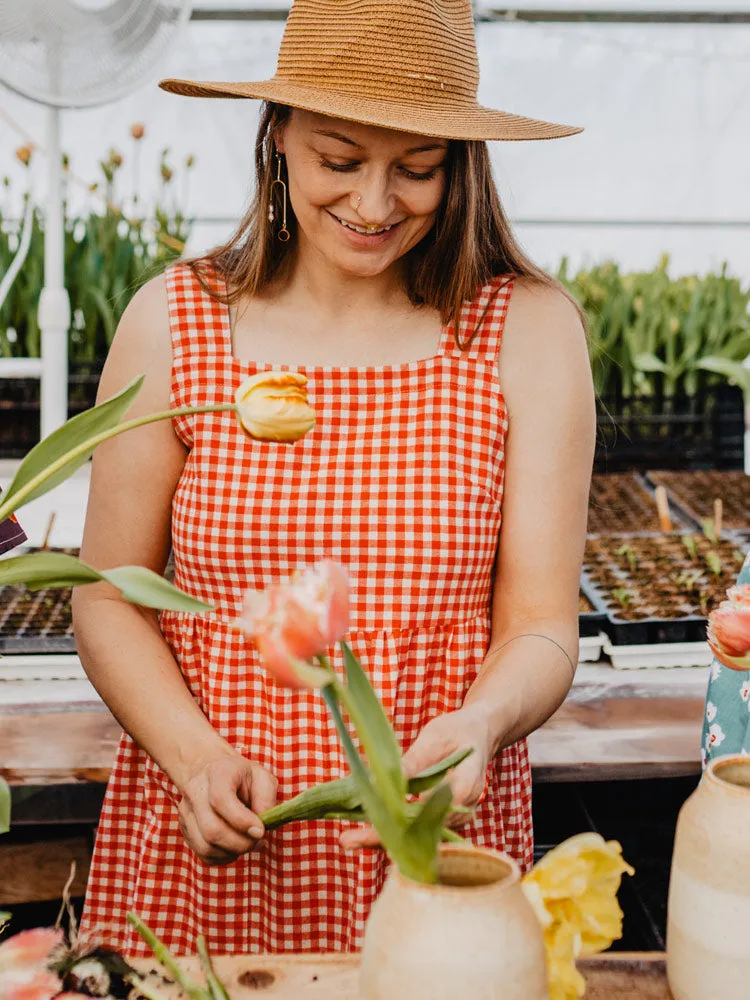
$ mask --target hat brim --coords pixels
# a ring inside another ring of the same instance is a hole
[[[351,121],[383,127],[425,136],[462,140],[499,140],[512,141],[562,138],[583,132],[582,128],[558,124],[486,108],[478,104],[456,104],[447,102],[439,107],[421,102],[417,98],[408,104],[375,99],[333,90],[304,86],[278,78],[255,82],[202,82],[169,78],[160,81],[159,87],[167,92],[190,97],[223,98],[248,98],[271,101]]]

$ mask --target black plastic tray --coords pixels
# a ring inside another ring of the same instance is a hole
[[[699,616],[690,616],[678,619],[645,618],[636,621],[624,620],[612,612],[603,598],[600,588],[590,580],[584,569],[581,579],[581,588],[587,598],[601,613],[603,620],[601,628],[609,637],[613,645],[646,645],[666,643],[693,642],[705,641],[707,619]]]
[[[5,637],[0,637],[0,654],[4,655],[51,654],[63,654],[76,653],[76,643],[74,637],[62,635],[47,636],[31,635],[27,636],[19,635],[13,635]]]
[[[607,618],[606,614],[597,611],[586,613],[580,613],[578,618],[579,626],[579,637],[591,637],[599,635],[603,631]]]

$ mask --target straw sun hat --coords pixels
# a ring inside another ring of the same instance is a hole
[[[295,0],[288,18],[280,50],[276,75],[269,80],[253,82],[204,82],[169,79],[160,82],[161,89],[190,97],[253,98],[276,102],[348,120],[435,137],[470,140],[528,140],[557,138],[575,134],[583,130],[482,107],[476,102],[479,77],[471,0]]]

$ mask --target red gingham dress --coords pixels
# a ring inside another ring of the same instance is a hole
[[[283,690],[267,677],[248,639],[227,624],[239,612],[245,588],[261,589],[326,556],[340,560],[352,578],[350,645],[370,675],[405,749],[432,717],[459,708],[488,650],[493,569],[501,520],[507,414],[497,375],[498,353],[512,285],[496,278],[465,308],[461,321],[463,341],[487,311],[471,348],[461,354],[448,327],[434,356],[408,363],[374,367],[302,367],[317,420],[314,430],[294,445],[254,442],[241,433],[232,412],[175,418],[176,432],[190,451],[171,508],[176,585],[217,608],[213,615],[161,612],[161,627],[194,697],[220,735],[244,754],[266,766],[279,780],[279,800],[285,800],[314,784],[347,775],[349,768],[319,692]],[[213,953],[348,951],[360,948],[365,920],[385,878],[386,862],[382,852],[344,853],[339,846],[340,820],[294,824],[268,834],[262,848],[225,867],[206,867],[185,844],[178,825],[175,787],[129,736],[123,736],[105,799],[87,893],[83,930],[101,929],[107,941],[133,955],[146,955],[147,948],[125,923],[126,910],[137,911],[176,954],[194,953],[196,935],[203,932]],[[233,358],[227,308],[206,294],[186,266],[177,263],[166,274],[173,347],[172,407],[233,401],[236,387],[248,376],[272,366]],[[499,754],[488,772],[487,792],[466,834],[477,843],[508,851],[526,871],[532,863],[531,776],[524,740]],[[334,650],[333,665],[342,669],[340,649]]]

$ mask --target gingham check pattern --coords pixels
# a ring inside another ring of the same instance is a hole
[[[248,639],[229,627],[246,588],[261,589],[326,556],[340,560],[353,579],[350,644],[370,675],[406,749],[431,717],[459,708],[488,648],[493,567],[501,519],[507,415],[497,376],[497,358],[512,285],[497,278],[466,307],[460,323],[464,339],[490,305],[473,346],[461,354],[446,327],[436,356],[392,367],[302,367],[318,422],[314,430],[293,446],[256,442],[241,434],[233,412],[177,418],[175,429],[190,451],[172,504],[176,585],[217,607],[215,616],[162,612],[161,627],[201,708],[226,740],[277,775],[280,799],[287,799],[313,784],[345,775],[349,770],[319,693],[284,690],[267,678]],[[359,948],[367,914],[383,882],[386,866],[381,852],[344,854],[338,844],[341,821],[296,824],[268,835],[262,848],[227,867],[203,866],[183,842],[173,801],[177,789],[128,736],[123,737],[103,807],[84,914],[84,929],[102,928],[109,942],[131,954],[146,954],[146,947],[124,924],[127,909],[138,912],[176,954],[194,953],[195,936],[202,931],[214,953],[352,950]],[[242,379],[271,365],[234,359],[226,307],[206,295],[185,265],[174,265],[166,277],[173,342],[172,406],[231,402]],[[467,833],[478,844],[505,849],[526,869],[532,864],[530,772],[525,741],[499,754],[489,771],[485,796]],[[339,649],[331,651],[336,669],[342,668]]]

